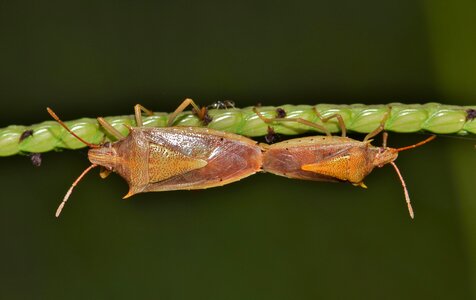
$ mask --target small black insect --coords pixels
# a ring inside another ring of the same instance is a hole
[[[476,118],[476,110],[474,109],[467,109],[466,112],[467,113],[466,117],[466,121],[471,121]]]
[[[31,130],[25,130],[21,135],[19,139],[19,142],[21,142],[30,136],[34,135],[33,134],[33,130],[29,129]]]
[[[222,109],[235,108],[235,102],[231,100],[226,100],[222,101],[216,101],[216,102],[211,104],[206,107],[209,109]]]
[[[197,109],[192,109],[193,114],[197,116],[200,120],[204,126],[206,126],[214,119],[209,115],[208,110],[208,108],[206,107],[202,107],[201,109],[197,111]]]
[[[213,118],[208,114],[208,110],[203,116],[202,121],[203,125],[207,126],[208,124],[212,122]]]
[[[281,108],[277,108],[276,111],[276,118],[285,118],[286,116],[287,115],[285,110]]]
[[[33,153],[29,155],[30,157],[31,163],[32,161],[33,166],[38,167],[40,167],[42,162],[42,158],[40,153]]]
[[[266,134],[264,138],[265,138],[266,143],[271,144],[275,143],[280,141],[281,139],[280,135],[276,133],[272,127],[268,126],[267,134]]]

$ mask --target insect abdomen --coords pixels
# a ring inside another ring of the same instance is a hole
[[[353,140],[348,138],[336,137],[306,137],[308,138],[295,139],[279,143],[266,147],[263,160],[263,171],[291,178],[319,181],[349,181],[354,183],[358,183],[370,172],[373,167],[369,165],[367,158],[368,144]]]
[[[302,166],[322,160],[327,154],[326,147],[317,148],[314,146],[308,146],[304,147],[279,147],[275,148],[271,147],[263,153],[263,171],[290,178],[318,181],[331,181],[335,182],[339,180],[330,176],[313,172],[302,170]]]

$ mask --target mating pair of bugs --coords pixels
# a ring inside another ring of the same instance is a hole
[[[175,119],[190,104],[201,119],[206,111],[201,109],[190,99],[186,99],[169,117],[168,127],[158,128],[143,128],[142,113],[152,116],[153,112],[140,105],[135,105],[135,115],[136,127],[128,127],[130,134],[126,137],[102,118],[98,118],[99,124],[118,141],[112,143],[108,142],[99,145],[88,143],[68,128],[49,107],[47,109],[51,116],[76,138],[90,147],[88,158],[92,164],[73,182],[56,212],[57,218],[76,185],[89,171],[97,166],[101,166],[100,177],[105,178],[112,172],[117,173],[126,180],[129,186],[129,190],[124,199],[141,192],[203,189],[220,186],[237,181],[260,171],[267,172],[290,178],[318,181],[347,181],[355,185],[367,188],[362,180],[376,167],[391,164],[396,171],[402,184],[410,216],[414,216],[405,182],[394,162],[401,151],[417,147],[432,140],[435,136],[413,145],[401,148],[386,147],[387,133],[383,132],[383,145],[379,147],[371,145],[371,139],[384,130],[384,124],[390,112],[386,113],[378,128],[368,134],[362,142],[346,137],[346,129],[342,117],[336,114],[323,118],[316,109],[315,114],[323,123],[333,118],[337,119],[343,136],[332,136],[324,126],[301,118],[288,118],[281,116],[274,118],[266,118],[255,107],[255,112],[260,119],[269,124],[277,122],[297,122],[325,132],[326,136],[315,136],[291,139],[271,145],[258,143],[251,139],[235,134],[199,127],[186,127],[172,126]]]

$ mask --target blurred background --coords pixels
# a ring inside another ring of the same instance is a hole
[[[262,173],[221,188],[199,191],[184,191],[140,194],[127,201],[121,199],[128,187],[116,174],[102,181],[94,171],[81,182],[60,219],[53,218],[55,209],[72,182],[88,164],[85,150],[44,154],[41,168],[34,168],[26,156],[0,158],[0,226],[1,238],[0,299],[426,299],[476,299],[476,198],[474,191],[475,139],[442,137],[424,147],[403,153],[397,161],[408,185],[416,214],[414,222],[408,216],[400,183],[391,167],[377,169],[367,179],[368,191],[345,184],[303,182]],[[16,124],[31,124],[50,119],[44,108],[51,105],[65,120],[106,115],[132,114],[133,104],[140,103],[156,111],[171,111],[187,96],[203,104],[232,98],[238,106],[330,103],[423,103],[432,101],[460,105],[476,105],[476,3],[472,1],[347,1],[0,1],[0,127]],[[390,134],[389,145],[402,146],[424,139],[425,135]]]

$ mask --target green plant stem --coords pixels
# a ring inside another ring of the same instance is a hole
[[[452,106],[435,103],[406,105],[406,104],[393,103],[385,105],[365,105],[361,104],[345,105],[321,104],[315,106],[305,105],[284,105],[278,107],[286,110],[286,117],[299,118],[322,124],[313,109],[315,107],[323,117],[335,114],[341,115],[348,130],[360,133],[369,133],[377,127],[390,106],[390,115],[385,124],[385,129],[392,132],[405,133],[424,131],[437,134],[454,134],[461,135],[476,134],[476,121],[472,119],[475,113],[476,106]],[[65,130],[55,121],[47,121],[29,126],[20,126],[14,125],[0,129],[0,156],[8,156],[17,154],[40,153],[61,149],[76,149],[86,147]],[[213,120],[207,127],[251,137],[264,136],[268,131],[268,124],[264,123],[253,111],[253,106],[241,109],[215,109],[208,111]],[[81,118],[81,119],[65,122],[74,132],[90,143],[100,143],[112,140],[99,125],[95,118]],[[292,122],[271,124],[276,133],[286,135],[295,135],[317,130],[308,126]],[[106,117],[105,119],[124,135],[128,135],[128,129],[123,125],[136,126],[133,115],[123,116]],[[200,120],[189,110],[179,115],[173,126],[203,126]],[[166,127],[169,115],[165,113],[157,113],[152,116],[143,117],[144,126],[151,127]],[[276,107],[259,107],[259,111],[265,116],[271,118],[276,117]],[[323,125],[333,133],[340,131],[337,121],[333,119]],[[32,130],[32,135],[20,141],[21,134],[28,130]]]

